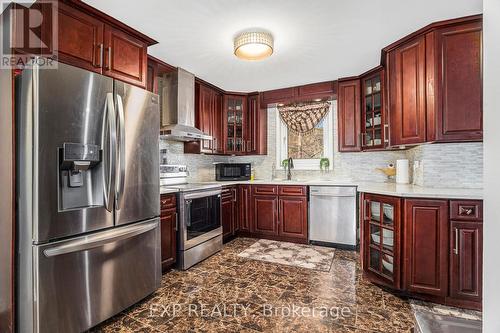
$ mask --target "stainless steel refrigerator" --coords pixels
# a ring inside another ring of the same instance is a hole
[[[20,332],[81,332],[116,314],[145,297],[159,287],[161,277],[159,212],[159,115],[158,96],[137,87],[91,72],[60,63],[57,69],[32,68],[24,70],[16,81],[17,177],[17,324]]]

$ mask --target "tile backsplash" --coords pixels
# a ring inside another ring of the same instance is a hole
[[[421,166],[413,172],[413,183],[420,186],[437,187],[470,188],[482,188],[482,174],[483,156],[481,143],[431,144],[421,145],[407,150],[395,151],[345,153],[338,152],[337,139],[337,115],[334,111],[334,158],[331,171],[325,174],[320,171],[310,171],[292,170],[293,176],[300,179],[317,178],[350,178],[357,181],[365,181],[384,182],[388,178],[375,168],[384,167],[398,159],[410,159],[410,170],[414,161],[418,161]],[[273,176],[273,167],[276,163],[276,108],[268,108],[268,156],[217,156],[198,154],[183,154],[183,143],[164,140],[160,140],[160,149],[167,149],[167,159],[169,164],[186,164],[190,172],[190,181],[211,181],[215,179],[215,175],[213,163],[220,162],[251,162],[257,179],[270,180]],[[281,179],[284,175],[284,170],[277,170],[274,175]]]

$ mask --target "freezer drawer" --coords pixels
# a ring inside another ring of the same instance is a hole
[[[35,332],[82,332],[116,314],[147,296],[159,287],[161,278],[159,218],[148,221],[51,244],[34,247],[35,269],[38,279],[35,283],[38,287],[35,305]]]

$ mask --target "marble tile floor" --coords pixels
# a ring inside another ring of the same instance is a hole
[[[411,332],[414,324],[411,306],[409,302],[384,291],[363,278],[357,252],[336,250],[331,270],[326,272],[241,258],[237,255],[254,243],[255,239],[237,238],[224,246],[221,252],[186,271],[172,271],[163,275],[161,288],[149,297],[95,328],[91,332],[298,332]]]

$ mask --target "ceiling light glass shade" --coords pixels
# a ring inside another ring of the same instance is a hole
[[[234,41],[234,54],[239,58],[247,60],[260,60],[270,56],[273,52],[273,38],[271,34],[264,32],[244,32],[237,36]]]

